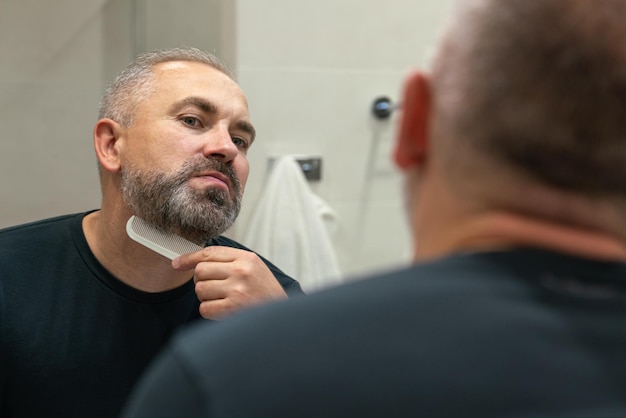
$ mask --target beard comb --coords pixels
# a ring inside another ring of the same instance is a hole
[[[191,253],[204,248],[179,236],[171,233],[164,232],[144,220],[133,215],[128,221],[126,225],[126,230],[129,237],[135,241],[157,253],[171,260],[181,255]]]

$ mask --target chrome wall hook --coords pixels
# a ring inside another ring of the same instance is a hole
[[[397,106],[393,104],[390,98],[386,96],[379,96],[373,102],[371,110],[373,115],[378,119],[388,119]]]

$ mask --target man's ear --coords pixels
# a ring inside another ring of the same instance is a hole
[[[99,119],[94,128],[94,144],[96,155],[102,167],[109,172],[118,172],[121,166],[120,155],[120,151],[122,143],[121,135],[122,131],[122,127],[119,123],[107,118]]]
[[[394,157],[395,163],[400,169],[404,170],[412,166],[423,162],[427,151],[428,141],[428,119],[430,107],[430,95],[427,77],[422,73],[417,71],[410,74],[405,82],[403,94],[403,99],[401,103],[402,109],[402,113],[395,146]]]

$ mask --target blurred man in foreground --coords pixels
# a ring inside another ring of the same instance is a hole
[[[179,336],[144,378],[124,418],[197,417],[233,418],[238,417],[621,417],[626,416],[626,47],[626,0],[467,0],[461,1],[441,42],[430,73],[415,72],[406,80],[403,117],[394,160],[403,171],[408,218],[414,241],[414,265],[300,299],[274,304],[237,315],[211,329],[201,326]]]

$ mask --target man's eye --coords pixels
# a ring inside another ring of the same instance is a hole
[[[247,150],[249,146],[249,145],[248,141],[240,137],[232,137],[232,140],[235,145],[239,148],[243,150]]]
[[[191,116],[186,116],[181,118],[181,121],[185,124],[192,127],[198,127],[200,126],[200,122],[198,118]]]

